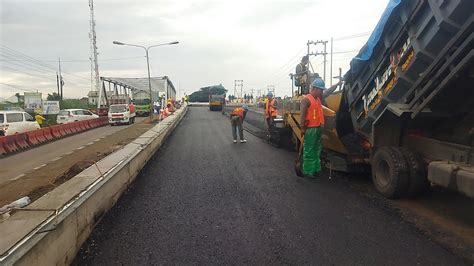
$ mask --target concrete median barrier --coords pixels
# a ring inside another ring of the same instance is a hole
[[[7,155],[8,152],[7,151],[5,147],[6,137],[2,137],[4,136],[0,137],[0,156],[4,156]]]
[[[118,151],[93,164],[93,165],[23,209],[18,210],[7,219],[0,223],[0,265],[67,265],[71,263],[83,243],[89,236],[95,226],[101,218],[116,202],[122,193],[135,178],[143,167],[163,143],[166,138],[179,123],[186,113],[188,107],[182,107],[173,114]]]
[[[29,148],[29,144],[27,142],[27,137],[26,133],[19,133],[14,135],[15,139],[15,145],[21,149],[25,149]]]
[[[60,138],[79,133],[98,127],[104,126],[108,124],[108,120],[107,117],[100,117],[98,118],[89,120],[51,126],[27,132],[13,135],[0,137],[0,156],[4,157],[10,154],[53,141]]]

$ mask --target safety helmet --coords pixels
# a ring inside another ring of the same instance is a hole
[[[268,92],[267,97],[268,97],[272,98],[273,97],[273,93],[272,92]]]
[[[326,89],[325,84],[325,83],[321,78],[317,78],[312,82],[311,87],[316,88],[318,88],[324,90]]]
[[[249,109],[249,107],[245,104],[241,107],[246,111],[250,110]]]

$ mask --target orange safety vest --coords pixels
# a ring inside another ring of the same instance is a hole
[[[270,100],[272,101],[268,101],[267,99],[265,111],[266,117],[276,117],[278,114],[277,110],[275,106],[275,99]]]
[[[244,116],[244,109],[242,108],[235,108],[231,114],[231,118],[233,116],[239,116],[242,120],[243,122]]]
[[[313,127],[318,127],[322,125],[324,125],[324,118],[322,106],[320,99],[318,98],[315,99],[311,94],[308,94],[304,97],[310,101],[310,105],[308,108],[306,115],[306,127],[312,128]]]

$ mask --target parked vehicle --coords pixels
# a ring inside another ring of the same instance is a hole
[[[109,111],[108,116],[109,120],[109,124],[113,125],[124,124],[133,124],[135,120],[136,113],[135,112],[135,106],[132,104],[115,104],[109,106]]]
[[[0,111],[0,136],[12,135],[14,134],[26,132],[38,129],[40,128],[39,124],[36,121],[32,116],[25,112],[21,111]]]
[[[77,121],[89,120],[90,119],[98,118],[99,116],[87,110],[81,109],[63,109],[65,110],[60,110],[59,114],[57,116],[57,124],[62,124],[69,123]]]

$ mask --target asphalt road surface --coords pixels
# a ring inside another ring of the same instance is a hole
[[[445,249],[431,241],[389,210],[354,191],[345,181],[323,177],[317,180],[303,179],[295,176],[293,169],[294,153],[275,148],[252,135],[247,135],[248,144],[232,143],[229,120],[219,112],[211,112],[206,108],[192,108],[167,141],[116,205],[103,219],[77,256],[75,263],[82,265],[124,264],[129,265],[158,264],[293,264],[426,265],[456,265],[464,263]]]
[[[123,129],[129,126],[125,125],[123,126],[105,126],[90,130],[39,146],[4,158],[0,158],[0,162],[2,166],[0,169],[0,184],[18,178],[25,173],[33,171],[46,163],[61,157],[72,152],[76,149],[84,146],[102,137],[105,137]],[[138,117],[135,122],[140,122],[146,118]]]

